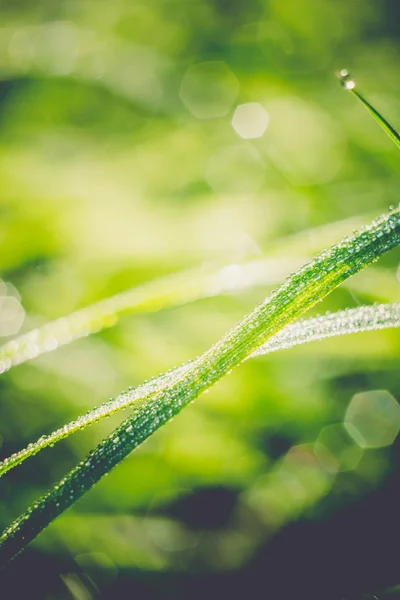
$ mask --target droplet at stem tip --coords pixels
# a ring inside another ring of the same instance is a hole
[[[351,77],[347,69],[343,69],[338,73],[338,77],[343,87],[348,90],[353,90],[356,86],[355,82]]]

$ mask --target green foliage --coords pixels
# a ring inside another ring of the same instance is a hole
[[[389,328],[396,328],[400,326],[400,305],[396,303],[361,307],[300,321],[285,327],[246,358],[260,356],[298,345],[337,336]],[[42,436],[39,440],[20,451],[0,462],[0,476],[43,449],[96,422],[132,405],[136,405],[153,397],[156,393],[161,392],[170,384],[189,370],[193,365],[192,361],[180,367],[151,380],[105,403],[48,435]]]
[[[189,375],[193,361],[302,264],[398,202],[398,157],[395,149],[364,110],[339,88],[332,73],[347,63],[368,96],[356,95],[396,143],[398,135],[373,106],[397,125],[400,88],[396,3],[356,3],[307,0],[230,2],[98,2],[62,0],[58,3],[3,3],[0,9],[0,444],[1,476],[0,527],[4,530],[128,417],[145,408],[166,386],[175,386]],[[83,597],[99,594],[158,597],[154,585],[177,600],[202,594],[213,598],[215,575],[231,599],[262,583],[266,596],[321,598],[328,592],[334,599],[364,594],[383,598],[384,583],[399,581],[392,550],[397,536],[398,442],[378,449],[358,445],[344,426],[355,397],[359,416],[380,439],[393,439],[398,421],[398,331],[399,249],[345,281],[311,311],[310,320],[288,324],[255,351],[271,353],[246,360],[146,441],[39,535],[23,558],[2,574],[2,595],[18,597],[25,582],[38,597],[64,598],[66,589]],[[370,332],[303,345],[305,340],[361,330]],[[384,397],[397,415],[389,432],[385,430]],[[38,530],[53,516],[47,511],[40,520],[38,505],[26,530],[36,521]],[[2,551],[7,558],[24,545],[11,537]],[[86,422],[125,407],[73,436]],[[21,460],[55,442],[29,461]],[[293,346],[289,352],[270,351]]]
[[[177,370],[168,376],[162,385],[154,384],[155,390],[146,393],[145,400],[123,424],[107,438],[45,496],[35,503],[5,531],[0,541],[0,559],[3,564],[16,555],[50,522],[78,499],[144,440],[161,426],[177,414],[185,406],[237,366],[271,337],[323,298],[345,280],[400,243],[400,208],[379,218],[369,226],[316,257],[313,261],[288,278],[285,283],[224,336],[219,342],[185,368]]]

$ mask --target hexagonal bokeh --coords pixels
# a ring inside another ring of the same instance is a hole
[[[269,114],[260,103],[253,102],[239,105],[235,111],[232,120],[232,126],[240,137],[244,139],[252,139],[261,137],[267,129],[269,122]]]
[[[239,89],[239,84],[236,77],[224,62],[220,61],[209,61],[195,64],[190,66],[186,72],[182,81],[180,89],[180,98],[193,115],[200,119],[209,119],[223,116],[227,114],[235,102]]]
[[[342,424],[332,424],[323,428],[320,433],[315,444],[314,451],[315,455],[328,471],[334,473],[342,471],[349,471],[356,468],[363,454],[363,450],[354,440]]]
[[[397,435],[400,428],[400,406],[394,397],[387,390],[376,390],[357,394],[352,399],[346,412],[344,424],[348,432],[361,448],[374,448],[387,446],[393,443]]]

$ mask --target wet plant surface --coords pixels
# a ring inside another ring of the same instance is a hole
[[[33,16],[25,6],[3,11],[0,104],[1,243],[0,268],[0,376],[1,584],[6,597],[56,598],[190,598],[230,596],[331,598],[335,599],[396,598],[399,581],[395,547],[398,531],[398,433],[400,428],[398,250],[400,226],[397,192],[398,169],[396,115],[398,47],[389,23],[395,21],[396,7],[368,5],[362,17],[324,2],[297,14],[298,5],[194,6],[115,6],[73,9],[67,1],[51,16],[40,2]],[[374,119],[333,83],[338,60],[350,63],[366,95],[346,69],[339,70],[339,79]]]

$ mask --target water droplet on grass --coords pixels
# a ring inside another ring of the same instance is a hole
[[[342,69],[339,74],[339,78],[342,84],[345,89],[350,90],[354,89],[356,85],[354,80],[351,77],[349,73],[346,69]]]

